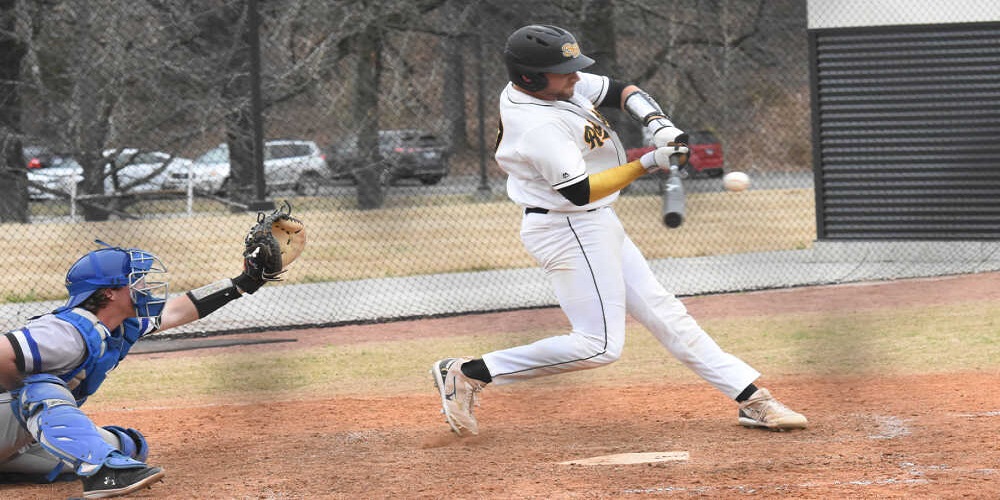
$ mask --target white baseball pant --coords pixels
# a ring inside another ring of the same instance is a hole
[[[626,312],[646,327],[673,356],[732,400],[761,374],[738,358],[722,350],[688,313],[684,304],[658,282],[640,251],[626,234],[614,210],[609,206],[592,211],[575,213],[558,212],[524,214],[520,235],[523,243],[543,268],[554,289],[559,304],[571,323],[571,333],[540,340],[531,344],[491,352],[483,356],[495,383],[501,384],[558,373],[594,368],[618,360],[625,344]]]

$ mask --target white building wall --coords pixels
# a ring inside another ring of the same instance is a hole
[[[857,27],[901,25],[982,22],[1000,21],[1000,0],[807,0],[808,22],[808,29]]]

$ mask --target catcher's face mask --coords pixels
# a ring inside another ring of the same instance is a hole
[[[148,317],[158,325],[159,319],[168,297],[168,281],[166,277],[166,269],[158,257],[153,254],[137,249],[127,249],[130,265],[130,270],[128,278],[131,297],[138,317]]]

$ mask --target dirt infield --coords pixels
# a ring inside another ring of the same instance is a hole
[[[452,436],[436,411],[437,397],[428,383],[426,393],[358,396],[248,404],[213,403],[181,404],[149,400],[133,408],[90,410],[97,423],[122,423],[142,429],[153,444],[152,462],[167,469],[166,480],[129,498],[641,498],[645,497],[872,498],[1000,498],[1000,373],[993,371],[931,375],[899,375],[869,379],[845,373],[835,377],[788,376],[764,381],[787,403],[810,417],[810,429],[784,433],[745,429],[736,424],[735,406],[705,384],[639,383],[615,387],[518,385],[490,388],[479,411],[482,435],[465,439]],[[960,277],[697,297],[685,301],[696,317],[756,315],[780,311],[855,310],[1000,298],[1000,275],[983,274]],[[405,337],[468,335],[501,322],[509,328],[533,329],[566,323],[558,309],[543,309],[408,322],[240,336],[261,339],[295,336],[299,342],[236,346],[225,349],[251,350],[300,349],[319,344],[375,342]],[[689,460],[630,465],[564,465],[560,462],[605,455],[646,452],[688,452]],[[61,498],[80,494],[78,482],[52,485],[3,485],[0,495],[7,498]],[[199,356],[210,349],[158,354],[158,356]]]

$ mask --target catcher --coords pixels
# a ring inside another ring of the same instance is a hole
[[[291,217],[289,208],[258,216],[258,221],[245,238],[243,273],[231,279],[225,279],[169,298],[165,267],[156,255],[140,249],[115,247],[99,241],[101,247],[82,256],[67,272],[65,283],[70,297],[65,304],[50,313],[30,319],[24,327],[5,333],[6,341],[0,341],[0,425],[0,472],[5,482],[50,482],[59,479],[82,479],[83,498],[102,498],[123,495],[158,482],[165,474],[161,468],[147,465],[148,443],[140,431],[120,426],[97,427],[79,408],[97,390],[108,374],[126,355],[137,340],[155,331],[164,331],[202,318],[242,295],[255,292],[268,281],[276,281],[301,252],[306,241],[303,223]]]

